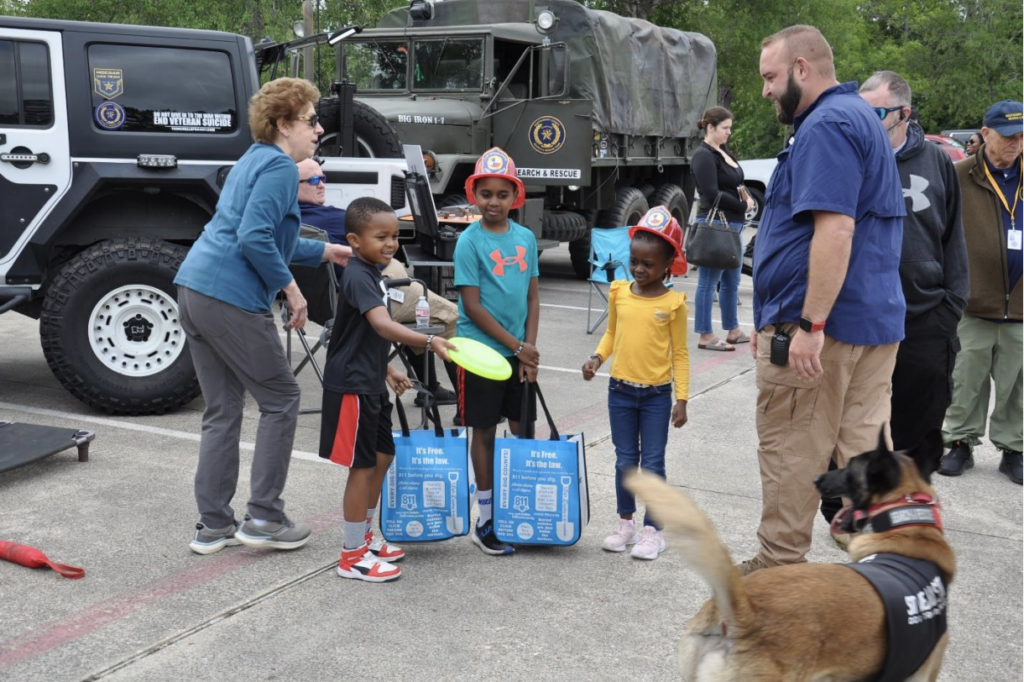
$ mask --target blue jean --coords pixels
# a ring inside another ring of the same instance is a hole
[[[738,289],[741,276],[742,266],[729,270],[713,269],[702,267],[698,268],[698,284],[696,294],[694,331],[699,334],[713,334],[713,327],[711,318],[716,288],[720,281],[719,302],[723,329],[727,331],[739,327],[737,315]],[[728,223],[739,232],[742,228],[742,223]]]
[[[639,467],[646,472],[665,478],[665,453],[673,403],[673,384],[668,384],[642,388],[625,384],[612,378],[609,384],[609,397],[608,402],[612,439],[616,454],[616,468],[615,481],[618,515],[633,514],[636,510],[635,498],[623,485],[624,478]],[[645,517],[644,524],[661,529],[648,513]]]

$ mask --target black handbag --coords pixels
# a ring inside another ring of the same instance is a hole
[[[699,267],[727,270],[740,267],[742,254],[740,232],[729,226],[724,214],[719,210],[718,204],[721,193],[720,191],[715,202],[704,221],[690,223],[684,246],[685,254],[688,262]]]

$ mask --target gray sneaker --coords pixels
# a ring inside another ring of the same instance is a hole
[[[235,538],[247,547],[290,550],[297,549],[305,545],[311,536],[313,530],[306,524],[292,522],[285,516],[282,523],[268,522],[257,528],[250,515],[246,515],[245,520],[240,529],[235,533]]]
[[[225,547],[240,545],[240,541],[235,537],[238,529],[238,521],[233,521],[231,525],[220,529],[211,529],[200,523],[195,524],[196,532],[194,538],[189,545],[190,549],[195,553],[205,555],[216,553]]]

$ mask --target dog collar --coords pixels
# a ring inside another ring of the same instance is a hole
[[[854,510],[850,507],[843,508],[833,519],[832,528],[834,532],[841,532],[840,527],[846,516],[852,514],[852,526],[855,533],[880,533],[895,529],[914,526],[927,526],[937,528],[940,532],[944,532],[941,516],[941,506],[937,499],[925,493],[911,493],[900,499],[870,506],[867,510]]]

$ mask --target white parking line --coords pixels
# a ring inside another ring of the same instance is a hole
[[[582,369],[573,369],[550,366],[539,365],[539,368],[546,371],[552,371],[582,375]],[[595,376],[606,378],[610,378],[610,375],[606,373],[597,373]]]
[[[198,434],[133,423],[117,419],[90,416],[47,409],[18,405],[4,402],[0,402],[0,410],[12,410],[41,416],[57,418],[63,421],[74,423],[83,422],[125,430],[152,434],[196,442],[201,439]],[[293,450],[292,457],[298,459],[320,463],[329,463],[329,460],[321,458],[315,453]],[[253,451],[256,444],[249,442],[239,442],[240,450]]]

